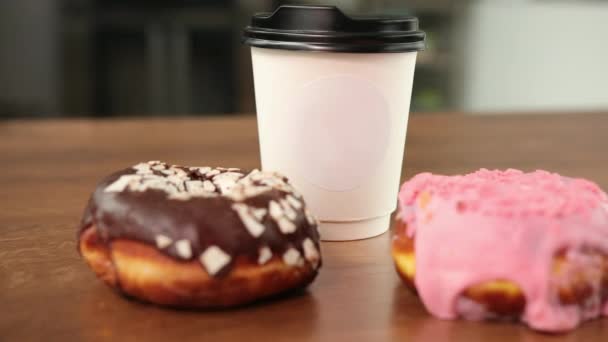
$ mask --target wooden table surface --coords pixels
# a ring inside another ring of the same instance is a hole
[[[75,227],[90,192],[99,178],[114,170],[142,161],[156,159],[188,165],[213,165],[251,168],[259,166],[257,135],[254,116],[226,119],[179,119],[79,121],[0,122],[0,292],[0,341],[83,341],[94,340],[173,341],[205,340],[270,341],[322,340],[403,341],[608,341],[608,318],[587,323],[573,333],[557,336],[535,333],[521,325],[437,320],[427,314],[418,299],[407,291],[396,275],[390,259],[388,234],[364,241],[337,243],[323,243],[324,265],[317,280],[304,294],[233,310],[210,312],[171,310],[124,299],[100,283],[80,259],[75,246]],[[549,169],[573,176],[589,177],[608,189],[608,114],[476,116],[438,115],[415,115],[410,122],[403,177],[408,178],[420,170],[452,174],[482,168]]]

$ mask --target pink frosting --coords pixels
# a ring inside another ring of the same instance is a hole
[[[568,178],[544,171],[525,173],[519,170],[491,171],[483,169],[474,173],[461,176],[440,176],[427,173],[419,174],[403,185],[399,196],[401,217],[408,225],[408,234],[415,238],[416,264],[415,283],[421,298],[429,311],[440,318],[451,319],[467,314],[459,311],[458,298],[466,288],[484,281],[507,279],[519,285],[526,297],[526,307],[523,319],[533,328],[546,331],[562,331],[574,328],[583,320],[608,314],[608,303],[600,303],[598,298],[583,307],[560,305],[551,289],[551,266],[554,255],[563,247],[575,251],[583,246],[590,246],[608,253],[608,197],[597,185],[587,180]],[[423,209],[417,198],[424,191],[432,196]],[[568,258],[577,259],[577,253],[568,253]],[[579,258],[581,263],[595,262]],[[599,283],[592,285],[599,289]]]

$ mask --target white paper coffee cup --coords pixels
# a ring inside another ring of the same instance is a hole
[[[332,44],[305,41],[268,40],[257,43],[251,39],[261,40],[260,36],[246,40],[252,47],[252,55],[262,167],[266,170],[275,170],[287,175],[292,183],[303,195],[310,209],[320,221],[320,231],[322,240],[351,240],[367,238],[384,233],[389,227],[391,214],[396,207],[404,150],[416,56],[425,37],[418,30],[410,30],[418,35],[410,47],[401,42],[401,50],[394,50],[396,45],[380,48],[382,39],[371,45],[358,43],[356,38],[341,42],[333,39]],[[308,13],[306,6],[298,6],[294,11],[292,7],[282,7],[273,14],[261,18],[284,24],[293,21],[310,29],[317,23],[302,23],[302,13]],[[322,7],[329,18],[323,19],[317,12],[316,19],[326,23],[330,20],[348,20],[339,27],[356,26],[358,19],[348,18],[333,7]],[[259,26],[262,19],[252,22]]]

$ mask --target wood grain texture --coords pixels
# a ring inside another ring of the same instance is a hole
[[[0,290],[0,341],[114,341],[263,340],[282,341],[314,340],[383,341],[388,340],[411,341],[608,341],[608,318],[587,323],[573,333],[556,337],[532,332],[522,325],[440,321],[429,316],[419,301],[402,285],[395,272],[389,255],[388,234],[373,239],[344,243],[323,243],[324,265],[318,279],[305,293],[234,310],[211,312],[169,310],[124,299],[99,282],[76,253],[76,226],[90,192],[101,177],[115,170],[141,161],[154,159],[189,165],[212,165],[251,168],[259,166],[257,132],[254,118],[250,116],[227,119],[177,119],[102,121],[17,121],[0,123]],[[414,116],[410,123],[403,177],[408,178],[422,170],[449,174],[470,171],[481,167],[496,168],[548,169],[572,176],[588,177],[608,190],[608,114],[485,116],[439,115]]]

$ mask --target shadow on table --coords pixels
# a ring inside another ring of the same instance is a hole
[[[78,329],[83,340],[110,340],[119,339],[123,340],[168,341],[195,338],[205,340],[223,340],[240,337],[241,339],[250,336],[257,340],[270,339],[278,334],[296,336],[300,339],[313,339],[318,316],[318,302],[308,290],[298,290],[238,308],[217,310],[187,310],[166,308],[132,299],[128,299],[100,284],[91,284],[91,289],[82,297]]]

